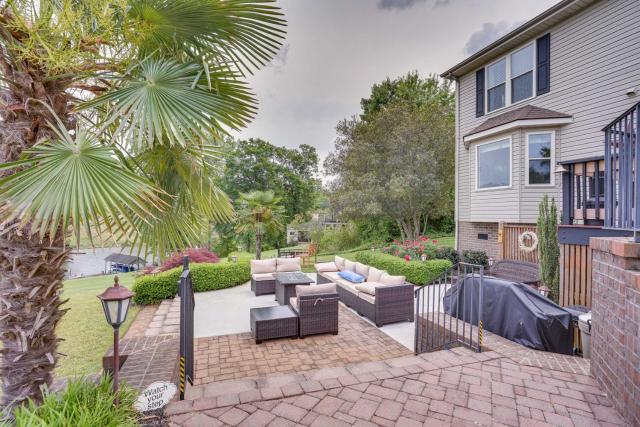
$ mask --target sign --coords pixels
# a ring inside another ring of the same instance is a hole
[[[138,411],[143,412],[156,410],[165,406],[173,397],[177,391],[176,385],[170,382],[160,381],[153,383],[142,392],[137,399],[134,406]]]

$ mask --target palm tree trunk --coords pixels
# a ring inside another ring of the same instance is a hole
[[[52,243],[47,235],[43,240],[31,235],[30,227],[17,228],[15,223],[8,223],[0,233],[0,342],[0,384],[2,391],[0,398],[0,418],[11,418],[11,409],[31,399],[37,402],[42,399],[41,386],[51,385],[53,372],[58,355],[57,351],[58,339],[55,333],[56,326],[66,310],[59,308],[63,303],[60,298],[65,263],[69,258],[69,250],[64,247],[64,230],[59,230]],[[21,71],[10,69],[6,63],[2,63],[2,72],[20,85],[18,90],[3,93],[3,102],[10,107],[0,110],[0,164],[18,159],[21,153],[52,133],[46,124],[53,119],[49,111],[42,105],[28,100],[38,99],[47,103],[66,124],[70,122],[68,99],[64,91],[64,82],[45,79],[46,73],[33,68],[25,61]],[[3,171],[0,176],[6,176],[14,171]]]
[[[256,233],[256,259],[259,260],[261,259],[261,253],[262,237],[261,233]]]
[[[15,406],[25,403],[29,398],[39,401],[41,397],[41,387],[51,384],[53,372],[58,355],[57,351],[58,339],[55,333],[56,326],[66,310],[59,308],[63,303],[60,296],[64,271],[63,267],[69,256],[69,251],[63,247],[61,237],[51,245],[41,243],[35,238],[28,238],[15,231],[0,236],[0,314],[0,338],[3,346],[0,359],[0,377],[2,381],[2,395],[0,399],[0,406],[7,415],[9,410]]]

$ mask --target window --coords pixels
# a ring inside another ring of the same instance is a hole
[[[529,44],[486,67],[487,107],[487,111],[490,112],[504,107],[511,104],[524,100],[533,96],[534,92],[534,63],[535,53],[534,44]]]
[[[511,139],[504,139],[497,141],[478,145],[476,149],[476,162],[477,166],[476,177],[476,185],[477,189],[486,189],[507,187],[511,185]]]
[[[488,111],[492,111],[496,109],[504,107],[506,102],[506,66],[507,62],[505,57],[499,61],[487,67]]]
[[[549,132],[545,133],[535,133],[527,134],[527,185],[549,185],[553,184],[552,180],[553,176],[551,168],[552,167],[553,139],[553,133]]]
[[[524,48],[517,51],[511,54],[511,102],[514,103],[528,98],[533,95],[533,66],[534,62],[533,53],[533,45],[529,45]]]

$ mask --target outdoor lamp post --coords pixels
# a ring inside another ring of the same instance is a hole
[[[538,290],[541,295],[545,297],[548,297],[549,291],[550,293],[550,288],[547,288],[549,287],[542,285],[544,286],[539,287]]]
[[[133,293],[125,287],[120,286],[117,274],[114,278],[114,285],[108,288],[98,297],[101,301],[107,322],[113,327],[114,331],[113,364],[113,389],[115,395],[117,393],[119,385],[119,327],[125,322]],[[116,395],[116,404],[118,404]]]

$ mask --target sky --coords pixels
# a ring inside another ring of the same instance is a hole
[[[415,69],[422,75],[442,72],[512,29],[553,5],[558,0],[280,0],[276,3],[282,8],[288,23],[286,38],[278,55],[268,66],[249,78],[249,82],[259,101],[258,115],[248,127],[233,136],[240,138],[261,138],[277,146],[296,147],[303,143],[315,146],[322,160],[332,149],[336,135],[335,128],[340,120],[359,113],[361,98],[368,97],[372,85],[388,77],[395,78]]]

